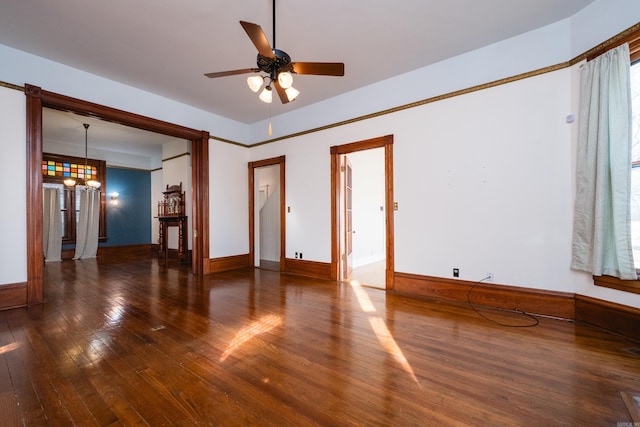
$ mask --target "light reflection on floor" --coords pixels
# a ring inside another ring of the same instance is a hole
[[[21,347],[21,343],[16,342],[12,342],[14,343],[7,344],[3,346],[0,346],[0,355],[3,354],[4,354],[17,349],[20,347]]]
[[[418,380],[411,366],[387,326],[383,318],[379,316],[372,315],[369,319],[370,324],[382,348],[395,359],[410,376],[416,384],[420,385]],[[374,313],[377,311],[374,306],[365,290],[363,289],[361,284],[356,280],[352,280],[350,284],[359,303],[362,310],[366,313]]]
[[[226,360],[228,356],[232,354],[237,349],[257,335],[267,332],[276,327],[280,326],[282,323],[282,315],[268,314],[255,321],[251,324],[239,330],[222,355],[220,359],[221,362]]]

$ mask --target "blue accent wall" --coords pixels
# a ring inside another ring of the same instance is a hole
[[[101,243],[100,246],[114,246],[144,244],[151,243],[151,172],[147,171],[113,168],[107,167],[107,182],[106,191],[107,217],[107,242]],[[117,206],[112,203],[111,195],[115,192],[119,193]]]

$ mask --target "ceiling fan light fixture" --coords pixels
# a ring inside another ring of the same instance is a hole
[[[64,185],[68,187],[72,187],[76,185],[76,181],[75,180],[71,178],[68,178],[63,181]]]
[[[300,93],[299,91],[292,86],[289,86],[285,91],[286,94],[289,101],[294,101]]]
[[[272,101],[272,90],[270,86],[266,86],[260,94],[259,97],[260,100],[266,103],[271,103]]]
[[[247,78],[247,83],[249,87],[252,91],[257,93],[262,86],[264,82],[264,78],[262,76],[258,75],[254,75]]]
[[[272,103],[273,94],[271,83],[276,82],[275,88],[279,99],[283,104],[293,101],[301,93],[292,87],[293,79],[292,74],[299,74],[333,76],[344,76],[344,63],[332,62],[293,62],[288,54],[284,51],[276,48],[276,1],[272,0],[273,4],[272,10],[273,24],[273,47],[269,42],[261,26],[256,24],[240,20],[240,24],[252,43],[258,51],[256,63],[256,67],[219,72],[205,73],[205,77],[212,78],[251,73],[265,73],[265,75],[252,76],[246,79],[251,90],[255,93],[260,92],[259,99],[266,103]],[[259,90],[264,86],[263,91]]]
[[[291,87],[293,82],[293,78],[291,74],[291,73],[284,71],[285,72],[280,72],[278,75],[278,82],[283,89],[287,89]]]

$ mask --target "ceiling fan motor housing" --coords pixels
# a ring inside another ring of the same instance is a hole
[[[273,49],[274,57],[272,58],[263,56],[262,54],[258,53],[257,58],[257,65],[259,69],[269,74],[271,80],[276,80],[279,72],[293,72],[291,64],[291,57],[285,52],[278,49]]]

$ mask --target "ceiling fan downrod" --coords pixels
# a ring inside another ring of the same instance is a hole
[[[275,50],[277,45],[276,44],[276,4],[275,6],[276,0],[273,0],[272,5],[272,22],[273,28],[272,26],[273,34],[272,40],[273,44],[273,50]]]

